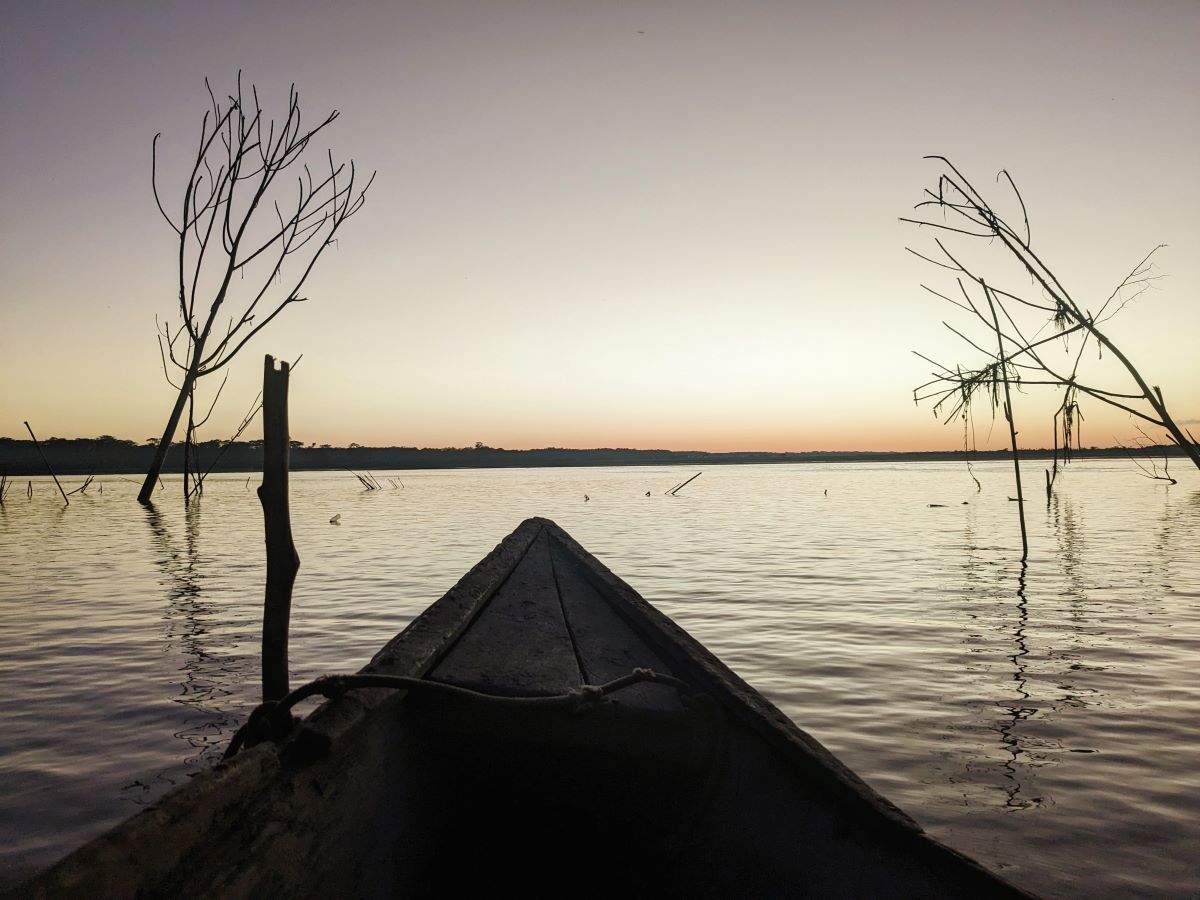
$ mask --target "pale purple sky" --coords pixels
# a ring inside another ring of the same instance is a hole
[[[292,384],[292,435],[309,442],[436,445],[468,444],[792,449],[955,446],[960,437],[910,401],[927,368],[908,351],[970,359],[939,324],[948,312],[917,285],[936,277],[903,251],[929,239],[897,223],[937,172],[921,155],[942,152],[986,185],[1006,166],[1022,186],[1041,250],[1078,298],[1102,300],[1147,249],[1161,242],[1160,282],[1112,323],[1111,332],[1185,419],[1200,419],[1200,166],[1200,5],[1194,2],[864,3],[62,3],[10,2],[0,40],[2,241],[0,245],[0,435],[22,437],[26,417],[45,435],[146,437],[160,432],[173,395],[160,376],[153,316],[173,313],[173,235],[158,216],[149,187],[150,138],[162,131],[167,193],[178,193],[205,106],[204,77],[227,93],[240,67],[275,109],[295,81],[309,116],[342,110],[327,139],[336,152],[380,173],[366,205],[309,283],[310,303],[288,310],[239,360],[207,437],[225,437],[256,392],[263,352],[305,359]],[[1029,443],[1046,442],[1045,400],[1032,396],[1018,407]],[[1086,409],[1089,444],[1127,435],[1126,420]]]

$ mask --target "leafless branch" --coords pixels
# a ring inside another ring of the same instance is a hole
[[[180,371],[179,379],[167,378],[179,394],[139,498],[147,501],[195,382],[229,365],[242,349],[287,307],[307,300],[301,293],[318,260],[336,240],[344,223],[361,209],[375,177],[373,172],[364,184],[352,159],[341,163],[326,151],[319,178],[304,161],[313,141],[339,117],[335,109],[309,126],[302,121],[299,92],[291,85],[283,115],[276,119],[265,114],[256,86],[244,87],[239,71],[234,92],[221,99],[206,79],[207,104],[188,177],[184,179],[178,219],[172,217],[159,189],[159,134],[152,141],[152,185],[156,204],[176,235],[178,326],[162,326],[158,339],[164,374],[169,372],[168,361]],[[296,181],[282,177],[296,164],[300,167]]]
[[[934,413],[948,422],[959,416],[969,416],[973,397],[980,391],[987,392],[994,413],[1000,405],[997,388],[1052,387],[1064,391],[1053,420],[1056,453],[1054,475],[1047,474],[1048,490],[1058,472],[1058,456],[1069,462],[1072,440],[1078,441],[1078,425],[1082,420],[1080,395],[1122,411],[1138,420],[1162,429],[1200,468],[1200,446],[1173,421],[1158,388],[1152,386],[1100,327],[1162,277],[1153,273],[1152,258],[1162,245],[1155,247],[1131,269],[1093,315],[1072,297],[1034,248],[1027,204],[1010,173],[1003,169],[996,177],[1010,188],[1020,210],[1021,230],[1016,230],[946,157],[932,156],[945,167],[934,187],[925,189],[916,209],[940,212],[944,221],[903,217],[902,221],[968,239],[982,239],[1002,248],[1006,256],[1024,270],[1041,296],[1035,299],[994,287],[939,238],[934,239],[940,258],[908,248],[917,257],[941,269],[955,273],[961,299],[922,284],[924,289],[964,312],[996,342],[996,350],[985,349],[983,340],[948,322],[942,324],[984,359],[979,365],[949,367],[918,354],[936,367],[932,379],[914,389],[915,402],[931,401]],[[1130,387],[1106,386],[1085,380],[1081,371],[1088,345],[1114,356],[1131,382]],[[1045,351],[1057,344],[1069,354],[1069,369],[1061,369]],[[981,295],[991,315],[987,315],[971,294]],[[1078,335],[1078,347],[1069,346],[1071,338]],[[1011,418],[1010,400],[1005,406],[1006,418]]]

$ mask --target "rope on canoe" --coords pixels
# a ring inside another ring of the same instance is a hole
[[[417,677],[376,674],[328,675],[322,676],[296,689],[278,701],[268,701],[255,708],[245,722],[235,733],[223,757],[228,759],[237,753],[251,736],[256,742],[282,740],[293,728],[295,721],[290,711],[295,705],[310,697],[319,695],[331,699],[339,697],[348,690],[362,688],[381,688],[445,694],[491,703],[564,709],[569,712],[578,712],[601,702],[610,694],[640,683],[652,682],[668,685],[686,694],[692,694],[692,688],[680,679],[648,668],[635,668],[628,674],[599,685],[584,684],[564,694],[544,696],[516,696],[487,693],[449,683],[433,681]]]

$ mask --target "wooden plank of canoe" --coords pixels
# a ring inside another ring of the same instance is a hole
[[[427,676],[461,635],[465,633],[526,555],[537,536],[543,532],[547,520],[529,519],[523,522],[482,560],[471,569],[439,600],[409,623],[404,630],[385,645],[361,671],[367,673],[418,676]],[[326,754],[329,745],[358,724],[378,705],[396,697],[396,692],[386,689],[368,689],[349,692],[318,707],[281,749],[283,758],[304,757]]]
[[[450,649],[429,675],[432,679],[491,693],[519,696],[556,695],[578,689],[583,680],[560,602],[551,562],[549,542],[544,530],[535,539],[529,550],[472,624]]]
[[[635,668],[649,668],[661,674],[673,674],[670,666],[619,615],[610,604],[583,575],[578,564],[559,542],[551,540],[553,565],[564,613],[587,684],[601,684],[628,674]],[[610,695],[610,702],[639,710],[679,712],[682,708],[676,689],[663,685],[639,684]]]

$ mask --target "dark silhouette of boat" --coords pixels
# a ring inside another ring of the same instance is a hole
[[[317,683],[332,698],[295,726],[279,706],[258,723],[287,722],[277,743],[240,735],[241,751],[18,888],[19,896],[226,897],[927,897],[972,898],[1029,896],[970,859],[936,841],[549,520],[530,518],[377,654],[357,677]]]

